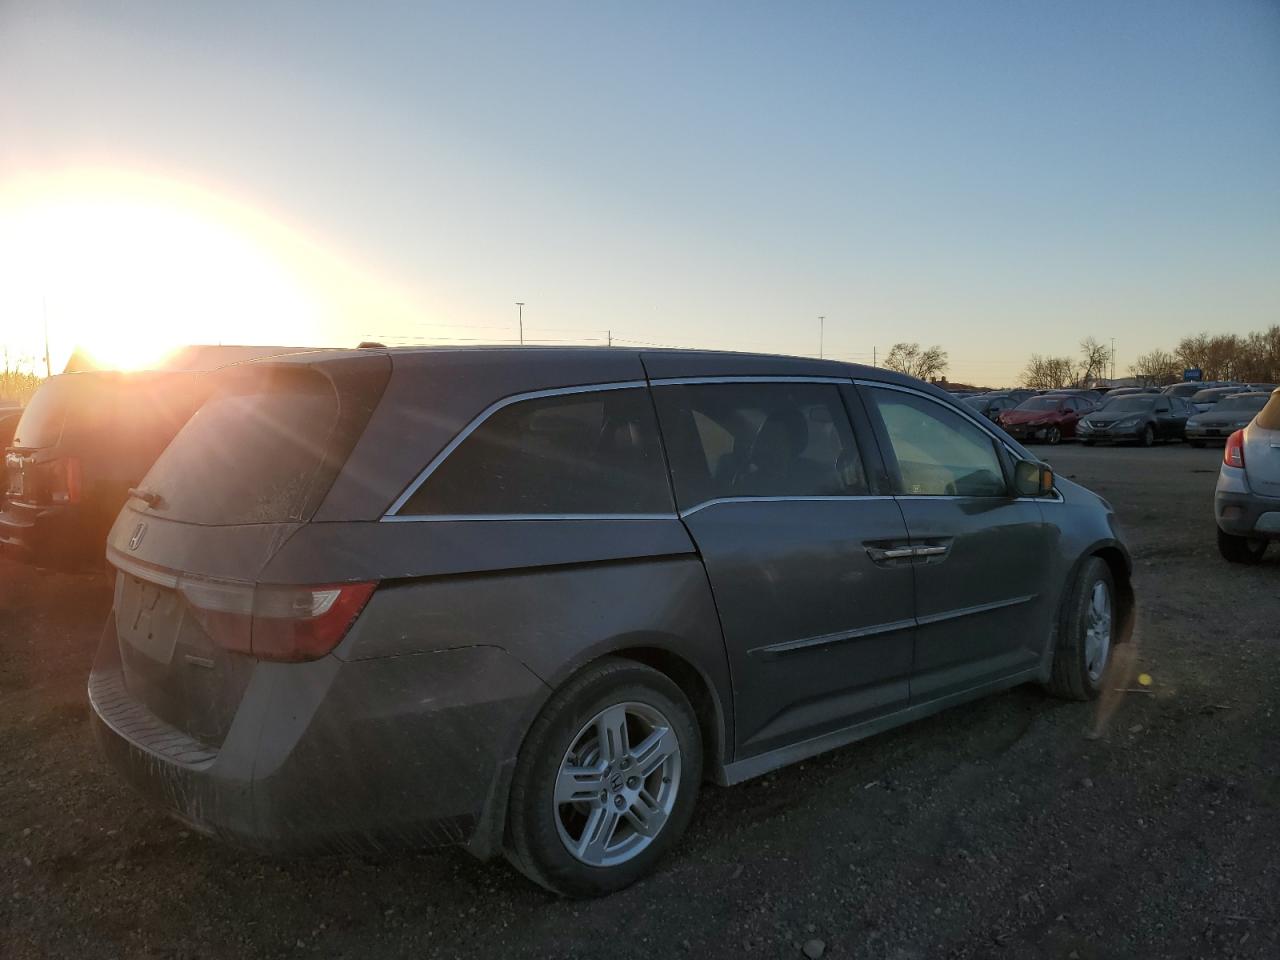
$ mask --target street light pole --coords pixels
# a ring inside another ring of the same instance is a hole
[[[518,309],[519,339],[520,346],[524,344],[523,333],[523,324],[522,315],[524,302],[515,302]]]
[[[1114,385],[1115,375],[1115,338],[1111,338],[1111,379]]]
[[[819,359],[823,358],[824,346],[823,342],[824,338],[824,329],[825,315],[819,315],[820,327],[820,334],[819,355]]]

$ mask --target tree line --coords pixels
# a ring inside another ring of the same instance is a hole
[[[1246,382],[1280,382],[1280,326],[1243,335],[1202,333],[1182,338],[1172,349],[1156,349],[1139,356],[1128,368],[1130,375],[1148,384],[1161,385],[1181,380],[1185,369],[1200,368],[1204,380],[1236,380]],[[1085,385],[1096,379],[1105,379],[1107,366],[1111,360],[1111,350],[1090,337],[1081,342],[1079,359],[1033,355],[1022,375],[1023,385],[1039,389],[1050,389]]]
[[[1182,338],[1172,349],[1155,349],[1136,358],[1127,370],[1129,374],[1147,384],[1160,385],[1181,380],[1185,369],[1200,368],[1204,380],[1236,380],[1246,382],[1280,382],[1280,324],[1244,335],[1202,333]],[[1056,389],[1085,386],[1095,381],[1108,379],[1113,358],[1111,348],[1093,337],[1087,337],[1080,342],[1077,357],[1033,354],[1020,376],[1021,385],[1035,389]],[[944,375],[949,365],[947,352],[938,346],[923,347],[918,343],[898,343],[893,345],[884,362],[887,368],[927,381]]]

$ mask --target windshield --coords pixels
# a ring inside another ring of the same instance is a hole
[[[1259,393],[1253,394],[1229,396],[1224,398],[1216,404],[1217,410],[1222,411],[1236,410],[1257,412],[1265,406],[1270,398],[1269,394]]]
[[[1106,402],[1102,409],[1109,413],[1144,412],[1152,408],[1154,402],[1154,397],[1129,395],[1114,398]]]
[[[202,406],[155,463],[140,486],[163,499],[155,509],[167,518],[212,525],[275,522],[305,519],[312,494],[318,487],[338,416],[338,399],[330,382],[320,374],[304,370],[276,370],[266,375],[235,377]]]
[[[962,402],[975,410],[981,412],[985,411],[991,402],[988,398],[982,397],[964,397]]]
[[[1057,410],[1062,400],[1062,397],[1052,396],[1045,397],[1035,397],[1028,400],[1019,405],[1016,409],[1028,411],[1050,411]]]
[[[1179,384],[1168,388],[1164,391],[1166,394],[1183,398],[1187,398],[1204,389],[1197,384]]]

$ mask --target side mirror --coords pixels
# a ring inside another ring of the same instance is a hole
[[[1026,460],[1020,460],[1015,463],[1014,487],[1018,495],[1024,497],[1044,497],[1052,494],[1054,487],[1054,474],[1050,467],[1042,463]]]

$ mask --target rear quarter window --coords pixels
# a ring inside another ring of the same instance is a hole
[[[630,388],[572,393],[517,401],[497,410],[481,422],[432,471],[397,513],[403,516],[645,515],[672,513],[673,507],[653,406],[646,388]]]

